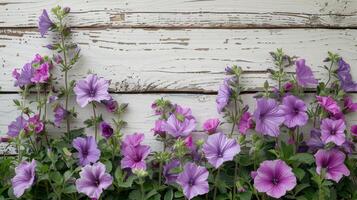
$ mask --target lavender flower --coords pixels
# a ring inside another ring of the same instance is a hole
[[[324,143],[321,139],[321,134],[320,130],[316,129],[312,129],[310,133],[310,138],[307,142],[307,145],[311,151],[315,152],[316,150],[324,148]]]
[[[72,144],[74,148],[78,151],[78,156],[80,165],[83,166],[88,165],[86,164],[94,163],[98,161],[100,157],[100,153],[101,153],[97,146],[97,144],[95,140],[92,136],[91,136],[84,138],[78,137],[73,140]]]
[[[326,172],[325,177],[327,179],[334,180],[335,182],[339,182],[339,180],[344,176],[342,175],[349,176],[350,172],[344,163],[345,158],[345,154],[335,149],[329,150],[320,149],[315,155],[316,165],[317,166],[316,171],[319,175],[324,168],[325,172]]]
[[[66,119],[69,114],[69,111],[65,110],[62,106],[61,104],[57,104],[54,109],[53,112],[54,110],[54,118],[55,116],[54,122],[55,126],[60,127],[61,124],[64,119]]]
[[[321,123],[321,137],[322,141],[326,144],[330,142],[332,142],[339,146],[343,144],[344,143],[346,139],[345,137],[346,137],[344,133],[346,126],[343,120],[341,119],[337,120],[327,119],[323,119]]]
[[[301,60],[297,60],[295,64],[296,64],[296,76],[298,85],[305,87],[310,86],[316,86],[318,82],[314,77],[314,76],[310,67],[305,64],[305,59],[299,59]]]
[[[176,115],[180,115],[184,117],[186,119],[190,119],[188,120],[195,119],[190,108],[186,108],[179,105],[175,105],[175,113]]]
[[[152,129],[151,129],[154,133],[154,135],[160,135],[161,137],[165,136],[166,133],[164,129],[164,126],[166,122],[163,120],[156,120],[155,123],[155,127]]]
[[[31,84],[32,84],[31,78],[32,78],[35,71],[36,70],[32,67],[31,63],[26,63],[21,70],[21,73],[18,72],[18,69],[14,69],[12,73],[12,74],[15,79],[15,84],[13,85],[21,87]]]
[[[163,167],[163,174],[166,180],[165,182],[166,184],[170,184],[175,183],[178,176],[178,174],[174,173],[173,174],[171,170],[180,166],[180,164],[179,160],[175,160],[177,159],[173,160],[172,160]]]
[[[22,116],[20,116],[16,118],[16,121],[10,122],[12,123],[8,126],[8,130],[7,135],[9,135],[11,137],[17,137],[22,130],[24,130],[25,127],[27,123],[27,119],[26,121]]]
[[[54,24],[50,19],[46,10],[44,9],[42,14],[39,18],[39,22],[38,26],[40,33],[42,37],[46,34],[48,30],[54,26]]]
[[[106,173],[106,169],[105,165],[99,162],[92,165],[87,165],[82,168],[80,174],[79,172],[80,178],[76,180],[76,188],[78,192],[86,194],[89,198],[97,200],[99,199],[102,192],[110,186],[111,186],[113,179],[110,174]]]
[[[112,127],[110,126],[111,125],[105,122],[101,122],[100,124],[100,128],[102,135],[104,138],[108,139],[112,136],[114,131]]]
[[[232,93],[231,88],[229,86],[229,79],[225,79],[223,83],[219,88],[218,93],[216,99],[218,113],[221,113],[225,107],[229,104],[230,97]]]
[[[105,105],[107,111],[111,113],[113,113],[117,111],[118,109],[118,102],[115,100],[111,98],[110,100],[104,100],[100,101]]]
[[[121,161],[121,168],[123,169],[127,168],[134,169],[141,169],[146,170],[146,165],[145,160],[148,156],[150,152],[150,147],[145,145],[140,145],[135,147],[131,146],[127,146],[122,153],[124,156],[124,157]]]
[[[340,82],[340,84],[343,90],[347,91],[345,92],[357,91],[357,83],[353,81],[352,76],[350,70],[350,65],[347,63],[341,58],[338,62],[338,64],[337,75]]]
[[[257,107],[253,115],[253,116],[255,120],[256,124],[255,130],[260,133],[264,135],[268,135],[273,137],[277,137],[280,134],[279,127],[283,122],[284,118],[280,109],[277,103],[274,99],[270,99],[262,98],[257,100]]]
[[[167,133],[176,138],[177,137],[185,137],[189,135],[190,133],[194,131],[196,123],[195,119],[188,119],[186,118],[181,121],[178,119],[177,118],[175,114],[171,114],[167,121],[164,125],[164,129]]]
[[[203,125],[203,129],[210,134],[216,133],[217,128],[220,124],[220,120],[217,118],[213,118],[215,119],[209,119],[205,121]]]
[[[95,101],[99,102],[103,100],[108,100],[112,99],[108,92],[109,84],[110,83],[102,78],[97,77],[99,76],[93,74],[89,74],[85,79],[77,81],[75,88],[74,86],[74,91],[77,97],[76,99],[78,104],[82,107],[84,107],[89,103],[93,101]]]
[[[253,118],[252,120],[252,115],[248,112],[244,112],[242,115],[238,124],[238,128],[239,132],[240,133],[244,135],[246,134],[248,130],[254,127]]]
[[[228,161],[233,160],[234,156],[238,154],[240,151],[240,147],[237,143],[235,139],[229,139],[222,133],[216,133],[214,134],[209,136],[207,140],[203,146],[203,151],[209,163],[215,167],[215,168],[219,168],[225,161]]]
[[[35,179],[35,175],[36,161],[34,160],[33,159],[31,163],[24,161],[18,165],[15,169],[15,171],[16,175],[11,179],[13,191],[15,196],[19,198],[24,194],[25,190],[30,188],[33,184]]]
[[[332,115],[336,115],[340,113],[341,113],[340,107],[339,107],[337,103],[332,97],[328,96],[316,96],[317,101],[320,106],[324,108],[324,109],[330,113],[334,114]]]
[[[260,164],[260,166],[257,171],[254,180],[254,187],[260,192],[266,193],[267,195],[278,199],[285,195],[287,191],[292,190],[296,186],[297,182],[296,178],[293,172],[292,173],[292,168],[287,165],[284,161],[280,160],[272,160],[274,161],[267,160]]]
[[[37,114],[29,118],[24,129],[26,133],[34,132],[35,133],[41,133],[44,129],[44,124],[40,119],[40,118],[39,114]]]
[[[348,112],[353,112],[357,111],[357,103],[354,103],[352,99],[352,97],[348,96],[347,95],[344,99],[344,110],[346,110]]]
[[[184,171],[179,174],[177,179],[177,183],[182,187],[183,191],[184,194],[187,199],[190,200],[196,196],[208,193],[209,191],[209,187],[207,179],[209,174],[206,168],[197,165],[193,163],[186,163],[184,167]]]
[[[283,102],[279,109],[281,109],[283,113],[285,118],[284,123],[287,127],[292,128],[298,126],[302,126],[306,124],[308,120],[307,109],[307,107],[304,102],[300,99],[292,95],[290,95],[283,98]]]
[[[136,147],[140,145],[140,144],[144,139],[144,134],[140,133],[135,133],[131,135],[127,135],[122,142],[121,146],[122,150],[123,152],[124,150],[127,146]]]

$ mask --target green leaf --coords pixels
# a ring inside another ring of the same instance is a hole
[[[157,194],[157,191],[154,189],[152,190],[148,193],[146,195],[146,199],[148,199]]]
[[[282,142],[281,143],[281,154],[284,159],[287,160],[294,154],[294,146],[292,145],[287,145],[286,143]]]
[[[173,190],[171,189],[167,191],[164,197],[164,200],[173,200]]]
[[[294,168],[293,171],[295,175],[296,175],[299,180],[302,180],[304,177],[306,173],[305,172],[305,171],[299,168]]]
[[[252,192],[251,191],[248,191],[244,192],[239,193],[239,195],[238,195],[240,199],[241,200],[251,200],[252,196]]]
[[[51,172],[50,175],[50,179],[56,183],[58,185],[62,185],[63,181],[63,178],[61,174],[57,171],[55,172]]]
[[[141,194],[140,190],[134,190],[130,192],[129,197],[130,200],[136,200],[141,199]]]
[[[297,194],[306,188],[310,186],[310,184],[306,183],[302,183],[304,184],[300,184],[296,186],[294,190],[295,192],[295,194]]]
[[[289,158],[289,161],[293,162],[297,162],[307,164],[311,165],[310,164],[314,163],[314,158],[311,154],[307,153],[298,153]]]
[[[75,193],[77,192],[76,187],[74,185],[70,185],[66,187],[65,187],[62,192],[66,194]]]

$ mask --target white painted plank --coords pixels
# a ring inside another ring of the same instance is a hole
[[[2,0],[0,3],[0,27],[33,27],[37,25],[38,16],[43,8],[49,9],[57,5],[68,6],[72,8],[73,14],[71,20],[71,24],[75,26],[101,26],[124,27],[227,27],[270,27],[274,26],[283,27],[297,26],[302,27],[356,27],[357,24],[356,19],[357,1],[321,0],[225,0],[194,0],[190,1],[182,0],[121,0],[123,1],[113,0],[100,1],[94,0],[60,0],[52,1],[30,0],[15,1],[11,0]]]
[[[269,79],[267,69],[273,67],[273,62],[268,52],[283,47],[288,55],[295,55],[307,59],[307,63],[311,66],[317,78],[326,78],[327,74],[321,67],[328,51],[337,52],[352,64],[352,74],[356,80],[357,68],[354,66],[357,60],[357,30],[323,29],[247,29],[243,30],[221,29],[182,29],[178,30],[158,29],[119,29],[91,30],[75,29],[73,40],[79,44],[82,51],[82,57],[80,62],[70,73],[70,79],[79,79],[85,77],[89,70],[112,81],[111,90],[119,92],[168,91],[212,92],[217,90],[224,77],[224,67],[235,64],[242,67],[247,73],[243,75],[242,82],[250,90],[259,90],[267,78],[271,84],[275,84]],[[52,52],[42,47],[52,41],[52,35],[42,39],[37,31],[26,31],[19,29],[5,29],[0,31],[0,65],[1,69],[0,84],[3,91],[16,91],[11,74],[12,68],[19,67],[31,60],[35,53],[48,54]],[[294,72],[295,67],[289,67],[287,71]],[[63,82],[58,72],[59,82]]]

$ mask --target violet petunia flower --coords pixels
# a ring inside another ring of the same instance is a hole
[[[104,138],[108,139],[113,135],[114,131],[112,127],[111,128],[110,124],[107,123],[103,121],[102,123],[101,121],[99,128],[100,126],[101,133]]]
[[[48,30],[54,26],[54,24],[50,19],[46,10],[44,9],[41,16],[39,18],[39,22],[38,26],[40,33],[42,37],[46,34]]]
[[[136,147],[140,145],[140,144],[144,139],[144,134],[142,133],[135,133],[131,135],[126,135],[121,145],[122,150],[123,152],[125,148],[129,146],[134,147]]]
[[[209,174],[206,168],[197,165],[193,163],[186,163],[184,167],[184,171],[179,174],[177,178],[177,183],[182,187],[183,191],[184,194],[187,199],[190,200],[196,196],[205,194],[209,192],[209,185],[207,180]]]
[[[357,137],[357,125],[352,125],[350,130],[352,135],[356,137]]]
[[[214,119],[209,119],[205,121],[203,125],[203,129],[208,133],[211,134],[216,133],[216,131],[218,127],[220,124],[220,120],[217,118],[212,118]]]
[[[298,126],[304,126],[307,122],[308,120],[307,107],[304,101],[292,95],[290,95],[285,97],[284,96],[282,104],[280,107],[284,116],[284,123],[287,127],[292,128]]]
[[[203,146],[203,151],[209,163],[215,167],[216,169],[220,167],[225,161],[229,161],[233,160],[234,156],[238,154],[240,151],[240,145],[238,144],[237,143],[235,139],[229,139],[222,133],[216,133],[214,134],[209,136],[207,140]]]
[[[344,133],[346,127],[345,123],[342,119],[336,120],[328,119],[328,118],[322,120],[320,128],[321,128],[321,137],[322,141],[326,144],[330,142],[331,142],[339,146],[343,144],[346,140],[346,137]]]
[[[255,130],[260,133],[264,135],[268,135],[273,137],[277,137],[280,134],[279,127],[284,121],[285,120],[282,114],[282,112],[279,108],[278,104],[275,99],[259,98],[261,99],[257,99],[257,107],[253,115],[256,125]]]
[[[35,179],[35,175],[36,161],[34,160],[33,159],[31,163],[24,161],[18,165],[15,169],[15,171],[16,175],[11,179],[13,191],[15,196],[19,198],[24,194],[25,190],[30,188],[33,184]]]
[[[93,136],[90,136],[85,138],[79,137],[75,138],[72,143],[73,147],[78,151],[79,164],[82,166],[84,166],[88,164],[97,162],[98,161],[100,157],[100,153],[101,153],[97,146],[97,144]]]
[[[348,96],[347,95],[344,99],[344,110],[348,112],[353,112],[357,111],[357,103],[354,103],[352,99],[352,97]]]
[[[13,85],[21,87],[28,85],[33,83],[32,82],[31,80],[35,71],[36,70],[32,67],[31,63],[26,63],[21,70],[21,71],[19,74],[18,69],[14,69],[12,73],[12,75],[15,79],[15,84]]]
[[[339,115],[337,114],[341,113],[341,110],[337,103],[332,97],[328,96],[316,96],[317,102],[320,106],[330,113],[334,115]]]
[[[115,100],[111,98],[110,100],[104,100],[100,101],[105,105],[107,111],[111,113],[113,113],[117,111],[118,109],[118,102]]]
[[[20,133],[25,127],[27,123],[27,120],[25,119],[21,116],[20,116],[18,117],[17,117],[15,121],[11,122],[10,126],[9,124],[8,126],[8,130],[7,135],[11,137],[17,137]]]
[[[192,120],[190,119],[195,119],[190,108],[186,108],[179,105],[175,105],[175,113],[176,115],[180,115],[187,119]]]
[[[175,160],[172,160],[163,167],[163,174],[165,178],[165,182],[166,184],[170,184],[175,183],[178,176],[178,174],[172,172],[172,170],[179,167],[180,165],[180,164],[179,160],[173,159]]]
[[[77,179],[75,184],[76,186],[77,191],[86,195],[93,200],[98,200],[103,191],[112,185],[113,180],[112,176],[108,173],[106,173],[106,169],[105,165],[99,162],[92,165],[88,164],[82,168],[80,174],[79,172],[80,177],[81,178]]]
[[[178,119],[177,118],[175,114],[171,114],[170,116],[164,125],[164,129],[167,133],[176,138],[179,137],[185,137],[195,130],[196,123],[195,119],[188,119],[186,118],[181,121]]]
[[[40,67],[35,69],[33,76],[31,79],[32,82],[35,83],[46,83],[48,80],[50,76],[50,70],[51,64],[47,62],[44,63],[40,65]]]
[[[338,62],[338,64],[337,75],[340,82],[340,84],[343,90],[347,92],[356,91],[357,91],[357,83],[353,81],[352,76],[350,70],[350,65],[347,63],[341,58]]]
[[[310,133],[310,139],[306,142],[308,143],[306,143],[310,150],[314,152],[318,150],[319,149],[320,149],[324,148],[325,144],[321,139],[321,134],[320,130],[316,129],[312,129]]]
[[[254,187],[260,192],[266,193],[269,197],[280,198],[286,194],[286,192],[291,190],[295,187],[297,183],[297,179],[292,171],[292,168],[287,165],[284,161],[280,160],[267,160],[262,163],[256,172],[256,176],[254,178]]]
[[[61,124],[63,120],[67,118],[69,114],[69,110],[68,112],[66,109],[65,110],[61,104],[57,104],[59,105],[56,105],[53,111],[54,111],[54,118],[55,116],[54,122],[55,126],[60,127]]]
[[[247,112],[244,112],[241,117],[239,121],[238,126],[239,133],[243,134],[244,135],[246,134],[248,130],[254,127],[254,124],[253,119],[251,113]]]
[[[74,86],[74,91],[77,97],[76,98],[77,102],[81,107],[85,107],[89,102],[95,101],[99,102],[103,100],[108,100],[112,99],[108,92],[109,84],[110,83],[103,78],[101,78],[94,74],[89,74],[85,79],[77,81],[75,88]]]
[[[318,82],[315,78],[310,67],[305,64],[305,59],[299,59],[301,60],[297,60],[295,64],[296,64],[296,76],[298,85],[305,87],[310,86],[315,86],[319,83]]]
[[[33,131],[33,132],[39,134],[37,133],[41,133],[44,129],[44,124],[40,119],[40,118],[39,114],[35,114],[35,115],[29,118],[25,127],[25,129],[24,127],[26,133],[29,133]]]
[[[140,145],[135,147],[133,146],[127,146],[122,153],[124,156],[124,157],[121,161],[121,168],[124,169],[128,168],[133,169],[141,169],[146,170],[146,164],[145,159],[147,158],[151,151],[150,152],[150,147],[146,145]]]
[[[229,82],[229,79],[226,78],[223,83],[219,88],[218,93],[216,99],[216,101],[218,113],[221,113],[225,107],[229,104],[231,93],[232,95],[232,92],[228,82]]]
[[[335,149],[327,150],[321,149],[314,155],[315,159],[317,168],[316,167],[316,171],[319,175],[324,168],[325,172],[325,178],[328,179],[336,181],[334,182],[339,182],[339,181],[343,176],[349,176],[350,172],[349,170],[344,163],[345,159],[345,154]]]
[[[164,129],[165,121],[163,120],[156,120],[155,123],[155,127],[151,129],[154,133],[154,135],[160,135],[161,137],[165,136],[166,133]]]

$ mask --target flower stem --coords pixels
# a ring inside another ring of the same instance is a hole
[[[163,165],[162,161],[160,161],[159,168],[159,186],[161,186],[162,179],[162,175]]]
[[[233,193],[233,200],[237,199],[236,198],[237,187],[236,186],[237,177],[238,163],[236,160],[235,162],[234,177]]]
[[[216,200],[217,191],[218,187],[217,187],[220,174],[220,168],[218,168],[217,173],[215,179],[215,184],[214,189],[213,200]]]
[[[145,200],[145,193],[143,185],[144,180],[143,182],[142,178],[140,178],[140,184],[141,196],[141,200]]]
[[[98,130],[97,125],[97,119],[95,107],[95,103],[93,102],[92,101],[93,115],[93,121],[95,133],[95,139],[97,142],[98,133],[98,131],[97,128]]]

